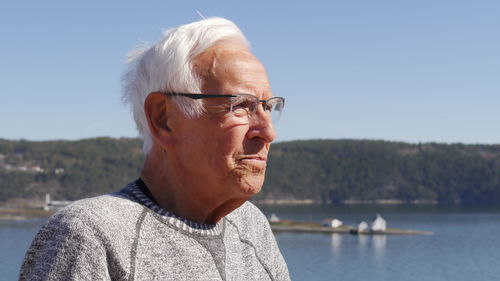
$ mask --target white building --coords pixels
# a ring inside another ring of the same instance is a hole
[[[366,232],[368,229],[368,223],[364,221],[362,221],[358,226],[358,233],[362,232]]]
[[[344,224],[343,223],[342,221],[335,218],[333,219],[325,219],[323,222],[323,226],[324,226],[335,228],[339,227]]]
[[[372,231],[385,231],[386,229],[386,223],[385,219],[384,219],[379,215],[381,214],[377,214],[376,218],[372,221],[371,228]]]
[[[275,214],[273,213],[269,219],[270,222],[275,223],[279,222],[280,221],[279,217]]]

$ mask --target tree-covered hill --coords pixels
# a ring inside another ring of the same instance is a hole
[[[143,156],[141,149],[141,141],[137,139],[126,139],[97,138],[77,141],[45,141],[41,142],[0,140],[0,202],[13,197],[34,198],[42,198],[44,194],[48,192],[56,199],[67,199],[72,200],[104,193],[115,191],[121,186],[138,176],[138,172],[142,166]]]
[[[274,146],[271,153],[266,188],[260,196],[267,197],[288,197],[325,201],[340,202],[348,200],[360,200],[365,201],[387,199],[398,199],[405,202],[434,201],[445,203],[453,202],[474,203],[500,203],[500,145],[474,145],[429,143],[423,144],[361,140],[309,140],[281,143]]]
[[[255,199],[312,199],[319,202],[367,201],[394,199],[410,202],[425,201],[475,203],[500,203],[500,145],[472,145],[427,143],[423,144],[362,140],[309,140],[278,143],[272,145],[265,185],[262,191]],[[140,149],[142,143],[137,139],[126,139],[96,138],[77,141],[47,141],[41,142],[0,140],[0,202],[16,197],[31,198],[41,198],[48,191],[54,198],[71,200],[114,191],[138,176],[144,157]]]

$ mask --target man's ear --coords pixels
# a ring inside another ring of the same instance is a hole
[[[144,103],[144,110],[145,114],[152,137],[163,145],[167,145],[171,142],[171,138],[172,134],[171,130],[168,126],[169,116],[169,105],[166,100],[165,96],[160,93],[152,92],[154,93],[149,94]]]

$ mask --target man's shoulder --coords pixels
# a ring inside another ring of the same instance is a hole
[[[123,218],[130,216],[137,216],[141,209],[140,205],[118,193],[114,193],[90,198],[82,199],[74,202],[55,213],[49,220],[47,224],[50,225],[64,225],[73,229],[93,227],[97,227],[102,228],[108,226],[112,226],[115,222],[119,222],[123,223],[127,221]]]
[[[259,235],[258,233],[266,233],[271,231],[269,223],[267,217],[263,214],[261,210],[251,202],[248,201],[228,215],[226,218],[228,221],[240,230],[240,233],[255,233]]]
[[[245,221],[249,219],[254,220],[263,221],[267,221],[266,217],[259,208],[249,201],[246,201],[246,202],[227,216],[229,219],[238,220],[243,220]]]
[[[94,197],[82,199],[76,201],[61,209],[56,213],[79,214],[91,213],[94,214],[103,212],[108,214],[119,211],[116,207],[122,207],[131,206],[137,204],[120,193],[112,193]]]
[[[56,212],[39,231],[35,237],[27,253],[21,269],[20,280],[80,280],[85,279],[104,280],[109,271],[103,269],[106,265],[108,249],[115,251],[124,245],[130,245],[133,238],[136,213],[140,213],[140,206],[127,198],[118,194],[109,194],[77,201]]]

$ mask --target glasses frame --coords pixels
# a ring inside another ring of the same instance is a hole
[[[207,94],[183,93],[179,93],[163,92],[161,93],[167,96],[181,96],[186,97],[197,100],[197,99],[216,98],[235,98],[242,95],[256,97],[256,96],[249,94],[245,93],[235,94]],[[282,109],[284,108],[285,102],[285,98],[281,97],[272,97],[266,100],[257,99],[259,104],[263,104],[263,108],[265,111],[265,107],[269,102],[269,101],[274,99],[278,99],[282,101]],[[255,113],[258,107],[258,105],[255,109],[255,111],[251,113],[251,115]],[[281,112],[280,110],[280,114],[281,116]]]

